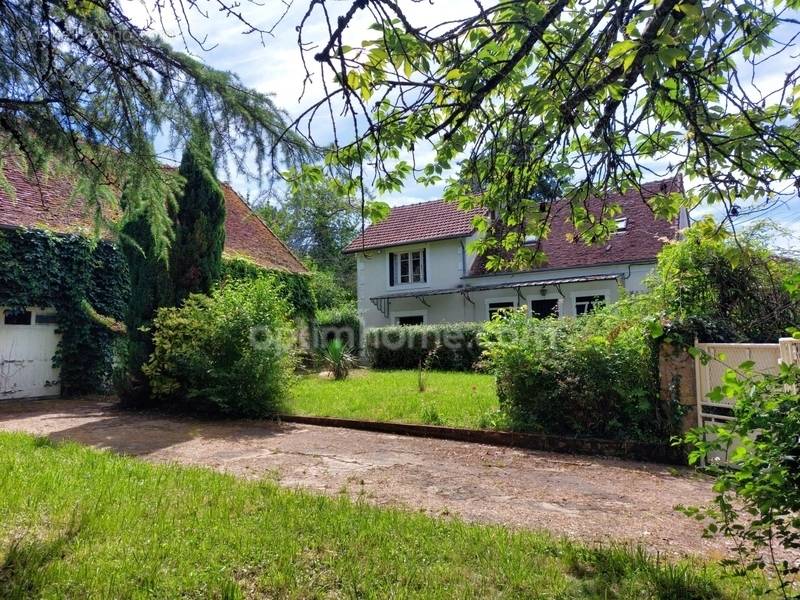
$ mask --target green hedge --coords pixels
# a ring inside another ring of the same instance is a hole
[[[314,341],[320,348],[334,337],[338,338],[355,350],[360,349],[361,339],[361,321],[356,306],[347,306],[318,311],[315,320],[315,336]]]
[[[436,370],[465,371],[474,369],[483,351],[477,337],[484,325],[477,323],[449,323],[432,325],[380,327],[368,330],[366,336],[366,344],[367,356],[372,367],[379,369],[417,369],[422,361],[430,368]]]
[[[62,395],[89,393],[104,390],[109,386],[113,359],[113,332],[95,320],[84,307],[86,303],[97,314],[119,321],[124,318],[129,292],[127,265],[120,252],[109,242],[93,240],[74,234],[63,235],[41,230],[0,230],[0,305],[19,309],[31,306],[56,308],[61,339],[53,363],[61,369]]]
[[[630,307],[640,300],[632,298],[596,311],[591,315],[573,318],[535,320],[518,311],[488,324],[482,337],[487,367],[495,374],[501,408],[516,430],[575,436],[667,442],[675,431],[680,412],[677,406],[662,406],[659,396],[656,343],[648,331],[650,320]]]
[[[299,317],[309,322],[313,320],[317,309],[317,304],[311,282],[311,274],[299,274],[281,270],[273,270],[262,267],[245,257],[239,256],[223,256],[221,279],[246,280],[252,280],[265,276],[270,277],[280,284],[286,294],[286,299],[289,304],[292,318]]]
[[[180,308],[160,308],[154,321],[154,352],[143,370],[148,379],[151,392],[163,408],[185,412],[243,417],[260,417],[277,413],[290,382],[293,367],[292,346],[292,328],[282,286],[269,277],[260,277],[250,281],[232,281],[214,291],[211,297],[192,293]]]

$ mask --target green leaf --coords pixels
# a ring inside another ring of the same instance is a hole
[[[635,52],[631,52],[624,57],[623,64],[623,70],[627,72],[630,68],[636,59],[637,53]]]
[[[666,47],[661,47],[658,52],[658,54],[660,61],[670,67],[675,67],[679,61],[681,61],[685,59],[687,55],[683,49]]]
[[[609,49],[608,56],[611,59],[621,56],[639,47],[639,42],[634,40],[626,39],[615,44]]]
[[[748,361],[743,362],[739,365],[739,369],[743,371],[750,371],[754,368],[756,363],[752,360],[748,360]]]
[[[652,339],[658,339],[662,337],[664,333],[664,329],[662,323],[658,320],[656,320],[651,322],[648,326],[649,333]]]
[[[390,211],[390,207],[387,203],[380,201],[371,201],[366,203],[365,208],[364,215],[370,222],[375,223],[385,220],[389,215]]]

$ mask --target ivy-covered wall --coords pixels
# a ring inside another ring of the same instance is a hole
[[[310,323],[314,318],[317,308],[316,299],[311,284],[311,275],[291,273],[286,271],[266,269],[241,256],[227,256],[223,258],[222,279],[230,278],[237,279],[252,279],[265,275],[273,275],[282,286],[288,295],[287,300],[292,308],[294,317],[299,317]]]
[[[21,309],[25,307],[54,307],[57,311],[61,341],[53,361],[61,370],[62,395],[72,395],[96,392],[109,386],[113,363],[115,333],[92,318],[82,305],[86,300],[97,313],[118,321],[124,320],[130,290],[127,263],[122,253],[110,242],[93,240],[77,234],[59,234],[42,230],[0,229],[0,306]],[[316,302],[308,275],[265,269],[243,257],[225,258],[223,265],[223,278],[251,279],[266,274],[274,275],[283,286],[296,316],[311,322],[316,310]]]
[[[129,293],[127,266],[120,252],[109,242],[92,240],[77,234],[58,234],[41,230],[1,229],[0,234],[0,305],[20,309],[27,306],[54,307],[57,312],[60,332],[62,336],[54,361],[61,369],[62,394],[67,395],[95,392],[108,384],[113,362],[113,332],[93,320],[81,304],[86,300],[98,314],[119,320],[123,318]]]

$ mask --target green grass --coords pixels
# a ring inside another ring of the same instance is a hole
[[[718,567],[658,561],[643,553],[619,548],[592,549],[556,540],[546,535],[434,519],[416,514],[284,490],[267,481],[249,482],[203,469],[152,465],[139,460],[25,435],[1,433],[0,442],[0,598],[240,598],[244,597],[353,598],[417,597],[422,598],[744,598],[730,581],[720,583]]]
[[[352,372],[348,380],[338,381],[313,375],[302,378],[294,387],[286,409],[291,414],[347,418],[385,422],[389,421],[453,426],[471,428],[491,428],[497,418],[498,404],[493,377],[485,374],[450,372],[429,372],[424,374],[425,391],[419,392],[418,371],[373,371],[361,370]]]

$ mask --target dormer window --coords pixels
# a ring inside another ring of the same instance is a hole
[[[619,217],[614,219],[616,224],[616,228],[615,233],[627,231],[628,223],[628,217]]]
[[[423,283],[427,282],[427,276],[426,253],[425,249],[389,254],[389,282],[390,286]]]

